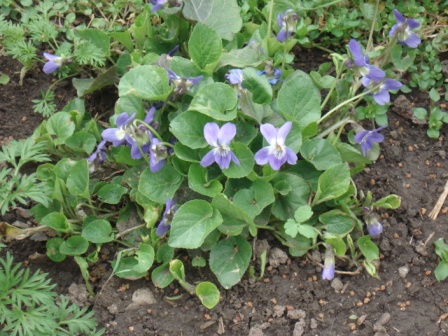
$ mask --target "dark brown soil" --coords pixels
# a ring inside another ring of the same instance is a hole
[[[261,281],[252,282],[247,278],[230,290],[221,289],[222,299],[214,310],[205,309],[196,298],[174,285],[164,290],[156,289],[149,280],[128,281],[113,277],[107,282],[110,271],[109,263],[97,265],[94,287],[98,295],[91,304],[101,325],[107,328],[107,335],[252,335],[423,335],[444,335],[448,333],[448,288],[445,282],[438,283],[432,274],[439,260],[434,252],[433,242],[440,237],[448,238],[448,205],[443,207],[437,220],[433,221],[428,216],[442,191],[448,175],[448,164],[445,148],[448,135],[445,127],[437,141],[426,137],[426,126],[415,124],[403,115],[404,105],[389,109],[389,126],[384,132],[386,140],[382,145],[382,157],[356,178],[358,189],[365,191],[371,190],[376,198],[395,193],[402,197],[402,205],[398,210],[381,213],[384,231],[378,242],[381,255],[378,279],[370,277],[364,272],[358,275],[339,275],[331,282],[321,280],[321,270],[306,259],[290,259],[284,264],[269,267]],[[30,100],[39,97],[41,88],[46,87],[52,78],[39,73],[26,75],[23,87],[17,86],[19,66],[8,58],[1,58],[0,69],[11,76],[11,84],[0,87],[0,137],[22,138],[30,135],[42,118],[33,113]],[[83,284],[83,280],[75,263],[71,261],[56,264],[39,255],[29,258],[36,252],[45,254],[44,243],[25,240],[10,243],[7,248],[19,262],[27,263],[34,269],[39,268],[50,274],[60,293],[66,294],[71,283]],[[142,287],[151,290],[158,301],[151,305],[129,309],[133,293]],[[397,102],[423,105],[427,103],[424,95],[416,92]],[[192,270],[186,274],[190,282],[205,279],[214,280],[213,275]],[[62,107],[74,92],[67,86],[67,96],[58,91]],[[17,213],[10,213],[2,219],[12,223]],[[272,249],[278,245],[267,237],[268,243]],[[179,300],[166,299],[183,293]],[[110,248],[109,255],[113,258],[114,250]]]

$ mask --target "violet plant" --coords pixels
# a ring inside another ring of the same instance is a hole
[[[322,278],[331,279],[340,272],[357,274],[364,269],[372,276],[378,275],[373,263],[380,257],[375,241],[384,229],[375,213],[381,209],[396,209],[401,199],[394,194],[375,201],[370,191],[358,191],[351,175],[376,160],[384,135],[379,132],[387,125],[386,111],[390,100],[389,90],[398,91],[402,84],[391,59],[401,35],[393,36],[380,48],[374,48],[371,38],[366,45],[352,38],[343,53],[331,53],[331,62],[310,73],[291,67],[294,57],[291,51],[300,35],[301,7],[287,8],[270,0],[262,10],[262,17],[244,29],[237,0],[227,0],[224,8],[220,0],[204,2],[198,11],[195,0],[181,2],[153,1],[145,5],[132,27],[118,35],[112,34],[122,48],[112,67],[88,83],[80,96],[96,87],[98,82],[117,83],[118,93],[113,116],[106,122],[99,122],[87,113],[81,96],[41,124],[33,136],[36,142],[46,144],[48,153],[60,158],[59,162],[42,164],[37,171],[37,177],[51,188],[49,204],[36,205],[32,212],[39,223],[56,231],[57,236],[47,241],[47,255],[58,263],[73,255],[88,285],[88,262],[97,262],[101,245],[115,241],[123,245],[112,265],[114,274],[129,279],[143,278],[150,272],[154,285],[163,288],[176,280],[190,293],[195,293],[206,307],[213,308],[220,301],[217,285],[207,281],[194,285],[188,283],[183,262],[176,257],[191,250],[206,262],[222,287],[228,289],[240,282],[252,262],[252,240],[262,231],[269,232],[285,246],[293,257],[306,257],[309,251],[320,249],[325,255]],[[322,90],[328,92],[322,102]]]

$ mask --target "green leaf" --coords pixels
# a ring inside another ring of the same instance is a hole
[[[132,69],[125,74],[121,79],[118,88],[120,97],[131,95],[140,98],[151,101],[157,100],[158,101],[165,101],[171,92],[171,89],[169,85],[169,79],[165,69],[151,65],[143,65]]]
[[[221,214],[207,202],[203,200],[192,200],[182,205],[175,213],[171,225],[170,235],[168,242],[171,247],[188,248],[192,249],[200,247],[208,235],[221,224],[223,220]]]
[[[325,242],[327,244],[331,244],[333,248],[335,255],[340,257],[344,257],[346,254],[347,248],[345,243],[343,239],[341,238],[328,238],[330,239],[326,239]]]
[[[56,145],[60,145],[64,144],[65,140],[73,134],[75,129],[75,125],[71,118],[70,114],[66,112],[58,112],[52,116],[47,120],[46,127],[47,132],[53,137],[53,143]]]
[[[325,227],[326,231],[325,233],[326,237],[331,238],[335,237],[338,238],[342,238],[352,231],[357,221],[349,215],[337,209],[332,210],[324,213],[319,216],[319,220]]]
[[[190,167],[188,175],[188,185],[192,190],[197,192],[206,196],[213,197],[220,193],[223,188],[222,184],[218,180],[214,180],[208,181],[207,174],[208,170],[197,163],[193,163]]]
[[[94,149],[96,147],[97,141],[94,135],[91,135],[93,134],[82,131],[80,131],[75,133],[69,137],[65,140],[65,145],[77,151],[81,151],[90,154]]]
[[[169,270],[172,275],[176,280],[181,282],[185,282],[185,269],[183,264],[182,261],[181,261],[177,259],[173,259],[169,264]]]
[[[134,266],[134,270],[137,272],[146,272],[150,269],[153,264],[155,256],[155,252],[153,247],[152,246],[147,244],[141,243],[138,248],[137,253],[136,251],[137,257],[137,265]]]
[[[373,203],[372,206],[375,207],[386,209],[396,209],[400,206],[401,202],[401,197],[393,194],[382,198],[379,200]]]
[[[304,128],[308,125],[319,120],[321,115],[320,107],[321,99],[321,94],[308,74],[299,70],[295,70],[284,82],[278,93],[278,107],[286,119],[296,121]]]
[[[393,48],[392,46],[391,53],[391,58],[394,65],[397,69],[398,70],[403,72],[407,70],[414,62],[416,55],[415,53],[409,53],[405,56],[402,55],[402,46],[398,44],[395,44]]]
[[[209,264],[212,271],[217,277],[221,285],[227,290],[239,282],[249,266],[250,259],[252,255],[252,249],[250,244],[241,236],[236,236],[228,239],[219,241],[217,245],[210,250],[210,257]]]
[[[97,193],[98,196],[101,201],[108,204],[118,204],[124,194],[125,195],[128,191],[128,189],[118,184],[106,184],[106,185],[100,188]]]
[[[375,243],[371,241],[371,239],[370,235],[365,235],[357,239],[358,246],[367,261],[379,260],[379,250]]]
[[[10,79],[10,77],[8,75],[4,74],[0,74],[0,84],[5,85],[9,83]]]
[[[110,39],[108,34],[100,30],[94,29],[87,29],[83,30],[79,30],[75,33],[83,39],[91,43],[101,50],[104,56],[109,56],[110,54]]]
[[[60,253],[67,255],[73,256],[80,255],[86,252],[88,248],[89,244],[89,243],[84,237],[80,236],[74,236],[70,237],[64,242],[60,245]]]
[[[220,293],[217,287],[213,283],[209,282],[200,282],[196,287],[196,294],[199,298],[201,302],[206,308],[211,309],[215,307],[219,302],[220,297]]]
[[[338,164],[342,162],[340,155],[338,151],[328,139],[314,138],[312,139],[308,139],[304,141],[301,147],[300,152],[304,159],[309,162],[313,164],[318,170],[325,170],[329,168],[334,165]]]
[[[195,150],[187,146],[180,142],[176,142],[174,149],[175,156],[184,161],[191,162],[196,162],[200,161],[200,158],[197,150]]]
[[[115,104],[115,114],[117,115],[123,112],[126,112],[131,111],[136,112],[136,116],[138,119],[140,115],[143,119],[145,115],[145,108],[142,99],[132,95],[128,96],[122,97],[117,100]]]
[[[259,124],[261,124],[263,119],[272,114],[272,110],[270,106],[266,104],[262,105],[263,104],[257,104],[253,102],[253,96],[251,92],[246,90],[242,90],[239,102],[239,106],[244,115],[249,117],[255,120]]]
[[[244,88],[251,92],[253,96],[252,97],[254,103],[261,104],[270,104],[272,100],[272,87],[268,80],[267,76],[263,76],[259,75],[256,69],[252,68],[244,68],[243,71],[243,77],[244,79],[242,84]]]
[[[215,121],[214,119],[198,112],[188,111],[180,114],[170,122],[170,129],[174,136],[184,145],[193,149],[204,148],[208,145],[204,137],[204,127],[206,123]]]
[[[77,91],[78,97],[82,97],[88,94],[96,91],[108,86],[118,83],[119,79],[117,72],[117,66],[112,66],[104,72],[100,74],[95,78],[74,78],[72,81],[73,85]]]
[[[155,202],[163,204],[166,203],[167,199],[172,198],[182,182],[183,178],[172,166],[165,164],[163,168],[159,172],[153,173],[148,168],[143,171],[141,175],[138,187],[138,191],[142,193],[146,197]]]
[[[90,195],[89,192],[89,178],[88,163],[85,159],[76,162],[72,167],[69,174],[67,178],[66,184],[67,188],[72,195],[81,197],[85,199],[88,199]]]
[[[223,169],[223,173],[230,178],[239,178],[246,177],[253,169],[255,163],[254,156],[252,152],[248,147],[241,143],[233,142],[231,146],[233,152],[239,160],[240,165],[236,164],[232,161],[228,169]]]
[[[262,212],[264,208],[271,204],[275,201],[274,193],[271,184],[262,180],[257,180],[247,189],[242,189],[237,192],[234,196],[233,200],[234,204],[240,208],[253,219]]]
[[[431,88],[431,90],[429,92],[429,97],[430,97],[432,101],[437,102],[440,100],[440,95],[437,90],[436,88]]]
[[[315,239],[318,235],[318,233],[314,227],[310,225],[304,224],[302,224],[298,226],[298,233],[307,238],[310,238]]]
[[[112,228],[110,224],[107,220],[102,219],[98,219],[90,222],[84,226],[82,232],[82,236],[92,243],[97,243],[99,244],[109,242],[113,240],[114,236],[112,232]]]
[[[152,271],[151,275],[151,279],[155,286],[160,288],[164,288],[168,286],[173,282],[174,278],[169,269],[169,263],[165,263],[157,267]]]
[[[302,223],[310,219],[313,214],[313,212],[310,206],[308,205],[305,205],[301,206],[295,211],[294,218],[295,219],[297,223]]]
[[[145,277],[148,271],[139,272],[134,269],[138,264],[136,257],[125,257],[123,258],[119,258],[113,261],[112,265],[114,273],[117,277],[126,279],[133,280],[139,279]]]
[[[443,238],[439,238],[434,242],[435,248],[435,253],[444,261],[448,262],[448,245],[446,244],[445,243]]]
[[[244,228],[248,227],[252,235],[256,236],[256,229],[252,219],[242,210],[236,205],[232,202],[223,194],[219,194],[214,197],[211,204],[214,208],[218,210],[221,215],[223,220],[222,224],[218,227],[219,231],[227,235],[240,235],[244,229]]]
[[[158,248],[156,254],[156,261],[159,263],[166,263],[172,260],[174,256],[174,248],[173,248],[166,243],[165,243]]]
[[[266,56],[263,53],[259,48],[260,44],[258,43],[251,43],[251,44],[241,49],[233,49],[228,52],[222,53],[218,66],[220,68],[229,65],[235,68],[244,68],[252,66],[252,67],[256,67],[262,63]]]
[[[188,42],[188,48],[191,59],[199,68],[204,70],[208,73],[211,74],[216,66],[221,55],[222,45],[221,37],[211,28],[204,24],[199,23],[195,25]]]
[[[52,261],[56,262],[60,262],[66,259],[66,255],[61,253],[60,252],[60,245],[65,241],[61,238],[50,238],[46,243],[47,255]]]
[[[70,225],[66,217],[63,213],[57,212],[51,212],[41,219],[40,223],[38,224],[49,227],[53,229],[58,232],[61,232],[66,233],[71,232]]]
[[[437,266],[434,271],[434,274],[436,278],[438,281],[442,281],[446,279],[448,276],[448,261],[441,261]]]
[[[187,111],[196,111],[211,117],[217,120],[228,121],[235,119],[238,111],[236,110],[238,99],[236,92],[228,85],[223,83],[211,83],[201,87],[194,97]]]
[[[331,167],[327,170],[319,177],[318,182],[318,187],[312,204],[315,205],[338,197],[344,194],[348,190],[350,183],[350,171],[348,165],[345,163],[341,163]]]
[[[184,0],[183,15],[189,20],[201,22],[214,29],[221,38],[231,41],[234,35],[240,31],[242,27],[242,21],[240,13],[240,8],[238,5],[236,0],[210,0],[206,1],[200,0]]]
[[[278,173],[276,177],[271,182],[274,186],[278,183],[282,184],[286,183],[291,186],[291,190],[285,195],[277,195],[272,210],[273,215],[279,219],[285,221],[288,219],[293,217],[296,210],[302,205],[306,205],[311,191],[309,185],[306,180],[299,176],[295,174],[287,173]]]

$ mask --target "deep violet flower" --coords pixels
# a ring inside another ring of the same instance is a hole
[[[377,67],[370,64],[368,55],[364,55],[360,44],[355,40],[351,39],[348,45],[351,53],[353,57],[353,60],[355,67],[359,72],[362,77],[366,77],[372,80],[379,81],[383,80],[385,77],[385,72]],[[351,63],[350,67],[354,67]]]
[[[408,19],[403,16],[396,8],[393,12],[397,22],[392,28],[389,34],[392,37],[396,37],[399,44],[405,44],[412,48],[417,48],[421,41],[419,37],[414,33],[410,30],[420,27],[420,23],[413,19]]]
[[[269,163],[273,170],[278,170],[286,161],[290,164],[295,164],[297,161],[297,155],[290,148],[285,145],[286,138],[292,127],[292,122],[288,121],[279,129],[270,124],[262,124],[259,129],[269,145],[259,150],[255,155],[255,160],[259,165],[263,165]]]
[[[364,210],[364,217],[367,228],[369,234],[372,238],[377,237],[381,234],[383,230],[383,226],[382,225],[379,221],[376,215],[367,207],[365,207]]]
[[[288,9],[284,14],[279,13],[277,17],[277,22],[281,29],[277,35],[276,37],[279,42],[283,42],[292,35],[292,34],[296,29],[297,24],[298,16],[292,9]]]
[[[59,56],[54,55],[44,52],[43,54],[46,59],[48,60],[45,64],[43,68],[44,73],[49,74],[50,74],[57,70],[61,67],[63,62],[63,58]]]
[[[238,159],[230,149],[229,145],[236,134],[236,126],[230,122],[225,124],[220,128],[216,123],[210,122],[204,126],[204,136],[208,144],[214,148],[203,157],[200,163],[203,167],[207,167],[215,162],[219,165],[221,169],[225,169],[229,168],[230,162],[233,161],[236,165],[241,165]]]
[[[334,278],[335,270],[335,258],[332,246],[331,244],[327,244],[327,246],[324,258],[324,267],[322,273],[322,279],[332,280]]]
[[[390,97],[389,90],[397,90],[402,87],[402,83],[397,80],[389,78],[379,82],[372,80],[367,77],[363,77],[362,80],[363,85],[369,88],[374,88],[372,87],[378,86],[377,90],[372,93],[373,98],[378,105],[384,105],[390,102]]]
[[[168,75],[170,82],[174,84],[175,86],[174,92],[178,95],[182,95],[186,93],[194,86],[200,82],[203,78],[203,76],[201,75],[197,77],[185,78],[180,77],[177,75],[172,71],[168,69],[167,68]]]
[[[164,212],[162,218],[157,228],[156,233],[157,236],[162,236],[169,230],[174,214],[177,210],[178,209],[177,205],[175,201],[171,199],[168,199],[166,203]]]
[[[116,120],[116,128],[110,128],[103,131],[102,134],[103,139],[107,141],[112,143],[114,147],[120,146],[126,142],[126,134],[127,128],[134,118],[136,114],[135,112],[130,116],[125,112],[119,114]]]
[[[354,137],[355,142],[360,145],[363,156],[366,156],[368,152],[372,149],[374,143],[379,143],[383,141],[384,140],[384,136],[378,132],[386,127],[387,126],[383,126],[376,129],[370,131],[366,130],[357,133]]]

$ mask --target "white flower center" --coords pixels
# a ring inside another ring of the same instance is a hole
[[[118,140],[123,140],[125,138],[126,132],[124,127],[121,127],[116,131],[115,136],[116,136]]]
[[[283,158],[285,156],[286,152],[284,143],[283,139],[277,139],[269,145],[269,155],[274,155],[275,158],[279,160]]]
[[[228,153],[230,149],[229,146],[223,145],[218,145],[214,150],[215,155],[216,153],[223,157],[227,156]]]

